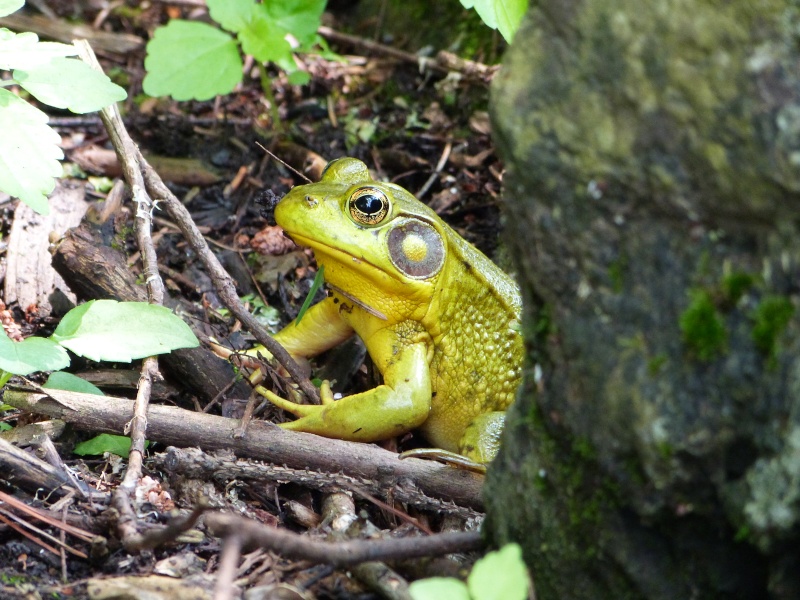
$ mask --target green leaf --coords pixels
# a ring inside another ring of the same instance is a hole
[[[238,33],[238,38],[245,53],[251,55],[260,62],[277,62],[291,58],[292,49],[285,37],[286,33],[264,10],[257,10],[246,27]],[[257,5],[263,9],[266,5]]]
[[[510,44],[513,40],[517,30],[528,7],[528,0],[496,0],[495,5],[495,12],[498,29],[506,41]]]
[[[528,0],[461,0],[462,5],[467,9],[474,8],[486,25],[493,29],[498,29],[508,43],[511,43],[528,6]]]
[[[8,431],[12,429],[14,428],[6,422],[0,422],[0,431]]]
[[[46,382],[42,387],[49,389],[55,389],[82,393],[93,394],[103,396],[104,394],[101,390],[91,383],[73,374],[62,371],[57,371],[50,374]]]
[[[262,4],[271,20],[285,32],[292,34],[303,46],[310,45],[315,40],[317,30],[320,25],[321,16],[326,6],[326,0],[285,0],[278,2],[274,1]]]
[[[311,78],[310,74],[306,71],[299,69],[288,73],[288,80],[291,85],[304,85],[308,83]]]
[[[324,283],[324,265],[320,265],[310,289],[301,307],[295,320],[295,326],[297,326],[307,310],[317,292]]]
[[[18,69],[13,72],[14,79],[26,90],[42,102],[57,108],[65,108],[75,113],[86,113],[98,110],[115,102],[124,100],[127,96],[126,91],[114,83],[103,73],[91,67],[81,60],[69,58],[56,58],[47,63],[22,70]]]
[[[24,0],[0,0],[0,18],[10,14],[14,12],[20,8],[24,5]]]
[[[467,583],[471,597],[478,600],[525,600],[528,596],[529,580],[526,567],[522,559],[522,552],[519,545],[513,543],[506,545],[498,551],[492,552],[476,562],[468,578]]]
[[[40,214],[47,214],[49,210],[47,196],[53,189],[55,184],[54,177],[60,176],[62,169],[58,160],[63,158],[63,153],[59,147],[60,136],[47,125],[48,118],[46,114],[5,89],[0,89],[0,169],[0,190],[20,199]]]
[[[145,60],[146,75],[143,82],[143,91],[152,96],[170,95],[176,100],[207,100],[217,95],[230,93],[241,79],[243,65],[236,42],[230,35],[207,24],[173,19],[166,26],[158,28],[147,46],[147,56]]]
[[[82,456],[89,455],[101,455],[107,452],[120,456],[125,457],[130,453],[131,441],[129,437],[109,434],[101,434],[91,439],[76,445],[73,451],[74,453]],[[145,442],[145,447],[149,446],[149,442]]]
[[[234,32],[238,32],[244,29],[254,14],[256,9],[256,4],[251,0],[207,0],[207,4],[211,18],[218,23],[225,29]]]
[[[413,600],[470,600],[470,597],[467,586],[461,581],[455,578],[439,577],[433,577],[412,582],[409,587],[409,591]]]
[[[38,65],[45,64],[55,58],[77,55],[78,51],[74,46],[55,42],[40,42],[38,36],[31,32],[15,33],[7,29],[0,28],[0,69],[23,69]]]
[[[26,375],[38,371],[58,370],[70,365],[70,360],[66,351],[56,343],[50,339],[38,337],[30,337],[20,342],[16,342],[10,339],[0,327],[0,369],[9,373],[20,375]]]
[[[197,347],[198,342],[190,328],[167,308],[142,302],[119,302],[111,300],[95,300],[79,306],[67,312],[51,338],[80,356],[95,360],[126,362],[148,356],[166,353],[179,348]]]

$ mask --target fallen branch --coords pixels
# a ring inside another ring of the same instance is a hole
[[[280,553],[285,558],[298,559],[344,567],[369,561],[389,561],[441,555],[458,552],[479,550],[485,546],[479,531],[441,533],[424,537],[397,538],[381,540],[358,540],[339,542],[317,541],[296,533],[260,524],[252,520],[226,513],[210,513],[204,519],[206,526],[213,535],[220,537],[239,536],[245,553],[260,548]]]
[[[157,468],[179,477],[205,480],[212,479],[224,485],[233,480],[246,480],[261,486],[277,483],[292,483],[327,493],[348,490],[365,499],[372,500],[372,496],[384,495],[386,490],[378,481],[350,476],[340,472],[333,473],[315,470],[312,465],[307,469],[292,468],[245,459],[238,459],[230,452],[221,451],[211,455],[195,447],[187,448],[169,447],[166,452],[155,456],[154,461]],[[394,500],[420,509],[437,511],[467,519],[481,516],[479,512],[441,499],[428,496],[415,486],[398,484],[393,487],[391,496]]]
[[[384,450],[374,445],[324,438],[311,434],[288,431],[263,421],[251,421],[242,437],[234,437],[240,421],[166,406],[150,405],[147,412],[149,440],[167,445],[182,446],[198,446],[207,450],[231,449],[237,456],[259,459],[295,469],[312,469],[370,480],[381,489],[390,490],[399,484],[416,486],[424,495],[454,502],[461,506],[482,510],[481,488],[483,483],[482,475],[419,459],[400,460],[395,453]],[[4,394],[4,401],[18,408],[63,419],[79,428],[98,432],[121,433],[130,416],[133,403],[127,399],[54,390],[49,390],[45,393],[10,387]]]

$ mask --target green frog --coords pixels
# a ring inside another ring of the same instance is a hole
[[[259,391],[277,406],[299,417],[281,427],[345,440],[369,442],[391,438],[417,428],[436,448],[461,455],[477,465],[487,464],[496,454],[507,408],[514,398],[521,374],[523,346],[519,325],[521,302],[519,290],[512,279],[438,217],[436,213],[399,185],[374,181],[364,163],[350,157],[329,162],[319,182],[295,187],[276,205],[275,220],[298,245],[311,248],[331,294],[311,308],[299,319],[274,336],[293,357],[312,357],[358,334],[383,378],[383,385],[335,401],[327,385],[322,386],[322,405],[298,404],[259,387]]]

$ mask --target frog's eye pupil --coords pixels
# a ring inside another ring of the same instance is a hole
[[[369,225],[375,225],[381,222],[389,212],[390,205],[389,200],[385,193],[375,188],[366,187],[358,189],[351,195],[349,203],[349,210],[352,217],[356,222]]]
[[[355,207],[360,211],[368,215],[373,215],[379,213],[382,208],[382,203],[381,199],[374,195],[365,195],[356,199],[354,203]]]

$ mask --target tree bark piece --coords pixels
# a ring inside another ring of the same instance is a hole
[[[267,422],[255,421],[250,423],[243,437],[233,438],[240,421],[166,406],[151,405],[148,410],[148,439],[165,445],[198,446],[207,450],[230,449],[239,456],[263,460],[295,469],[313,469],[334,473],[341,472],[348,476],[373,480],[386,490],[400,484],[410,483],[428,496],[452,501],[459,505],[481,510],[483,504],[481,494],[483,476],[432,462],[418,459],[399,460],[396,454],[372,445],[323,438],[310,434],[287,431]],[[46,394],[9,388],[4,395],[5,402],[18,408],[62,419],[80,428],[93,431],[120,434],[131,415],[133,402],[126,399],[53,390]]]
[[[0,438],[0,470],[4,482],[21,488],[33,494],[43,490],[46,495],[53,493],[60,497],[73,485],[66,473],[41,460],[29,453]]]
[[[7,306],[16,301],[24,312],[31,306],[39,307],[39,317],[49,316],[52,309],[50,297],[57,287],[69,297],[71,292],[50,264],[49,257],[50,235],[54,232],[59,235],[80,222],[88,207],[84,197],[84,185],[59,179],[55,190],[49,199],[50,211],[49,215],[40,215],[22,202],[18,203],[9,235],[8,262],[6,275],[4,300]]]

